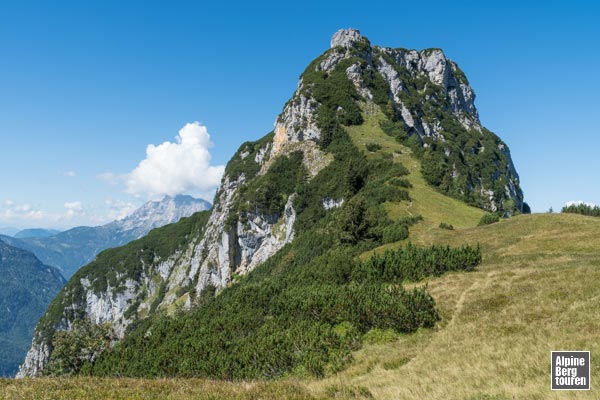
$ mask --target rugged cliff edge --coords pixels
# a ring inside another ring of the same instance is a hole
[[[484,209],[509,215],[522,211],[523,197],[508,148],[500,139],[481,125],[474,103],[475,95],[463,72],[438,49],[417,50],[395,49],[374,46],[355,29],[337,31],[331,41],[331,48],[311,63],[301,77],[296,91],[276,120],[274,131],[258,141],[243,143],[227,166],[221,185],[216,194],[212,211],[199,213],[179,223],[152,231],[149,235],[122,248],[102,252],[96,260],[76,273],[51,305],[38,324],[31,348],[17,376],[35,376],[43,370],[53,349],[52,336],[58,330],[68,330],[76,319],[90,318],[93,323],[110,323],[119,339],[123,339],[130,324],[160,311],[168,313],[192,307],[203,291],[210,287],[222,289],[266,261],[298,235],[297,217],[301,211],[314,206],[306,201],[317,202],[322,213],[341,208],[363,184],[360,171],[341,189],[320,174],[335,159],[340,129],[345,125],[361,125],[363,110],[372,107],[382,110],[388,119],[382,129],[414,149],[422,160],[424,177],[439,191]],[[317,197],[298,192],[305,183],[321,179],[325,182]]]

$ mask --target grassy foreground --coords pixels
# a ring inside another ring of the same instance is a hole
[[[293,382],[259,382],[231,383],[216,381],[196,379],[111,379],[79,377],[75,378],[42,378],[19,380],[0,379],[0,398],[13,400],[40,399],[64,400],[79,399],[104,399],[125,400],[142,399],[146,400],[177,399],[249,399],[308,399],[312,398],[305,388]]]
[[[380,335],[355,354],[355,361],[346,371],[322,380],[282,381],[262,383],[231,383],[202,380],[154,380],[75,378],[21,380],[0,380],[0,398],[13,399],[154,399],[165,398],[182,399],[361,398],[404,399],[597,399],[600,358],[600,219],[571,214],[540,214],[517,217],[488,226],[453,230],[428,229],[412,237],[413,241],[420,243],[482,243],[485,260],[476,272],[468,273],[452,273],[428,281],[429,289],[436,300],[442,319],[437,328],[406,336]],[[550,350],[591,350],[592,374],[590,392],[553,392],[549,390]]]
[[[597,367],[600,361],[600,219],[565,214],[520,216],[493,225],[455,231],[431,230],[413,239],[420,243],[443,242],[454,244],[480,242],[483,248],[484,262],[475,273],[450,274],[428,281],[429,289],[438,305],[443,320],[436,329],[398,338],[392,338],[389,342],[366,346],[356,354],[354,365],[335,379],[324,380],[313,385],[321,390],[329,385],[364,386],[376,399],[596,399],[600,397],[595,389],[600,377]],[[588,392],[550,392],[550,350],[591,350],[592,390]]]

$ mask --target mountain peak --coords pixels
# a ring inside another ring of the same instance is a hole
[[[361,35],[359,30],[352,28],[347,29],[340,29],[332,36],[330,44],[331,48],[339,46],[346,47],[352,47],[356,43],[362,40],[363,36]]]
[[[171,223],[176,222],[183,217],[191,215],[196,212],[211,209],[211,204],[204,200],[195,198],[188,195],[177,195],[175,196],[166,196],[157,201],[148,201],[130,215],[118,221],[113,221],[105,226],[116,226],[122,231],[129,231],[134,230],[138,233],[134,236],[138,238],[144,235],[151,229]]]
[[[523,196],[507,145],[480,124],[473,101],[475,96],[463,72],[437,48],[420,51],[374,46],[355,29],[342,29],[333,35],[330,48],[307,65],[294,94],[277,118],[274,131],[254,142],[244,142],[228,164],[211,213],[203,213],[153,232],[151,237],[118,252],[129,262],[114,264],[114,252],[103,253],[75,277],[52,306],[57,311],[37,324],[50,332],[36,337],[19,376],[33,375],[48,362],[49,353],[40,354],[44,343],[51,343],[51,333],[83,314],[94,322],[111,322],[122,340],[130,323],[159,311],[181,307],[188,309],[216,290],[242,290],[224,299],[247,298],[246,286],[233,284],[239,277],[264,264],[255,283],[272,272],[284,286],[300,278],[312,282],[331,272],[320,272],[343,264],[343,275],[353,270],[345,269],[359,253],[408,238],[410,226],[422,220],[410,211],[423,195],[411,190],[414,179],[429,183],[421,187],[443,204],[450,204],[443,193],[483,209],[508,215],[522,210]],[[147,203],[132,215],[118,222],[120,231],[133,232],[140,226],[152,229],[154,221],[172,217],[175,199],[168,197],[160,201]],[[452,210],[459,212],[467,205],[451,200]],[[290,292],[282,285],[277,295],[284,300]],[[387,204],[402,212],[388,215]],[[422,201],[424,211],[438,205]],[[460,221],[451,210],[445,216]],[[484,212],[468,208],[477,217]],[[115,304],[108,311],[102,304]],[[305,276],[305,268],[315,268]],[[283,256],[272,258],[278,251]]]
[[[194,198],[193,196],[181,194],[177,194],[179,195],[171,196],[166,196],[160,201],[162,202],[171,201],[171,200],[176,202],[177,204],[186,203],[203,202],[208,203],[204,201],[205,200]],[[210,205],[208,205],[208,208],[210,208]]]
[[[523,208],[523,196],[518,177],[507,146],[494,134],[482,125],[475,103],[475,93],[462,70],[438,48],[415,50],[374,46],[356,28],[338,30],[331,39],[331,47],[310,63],[301,76],[298,88],[275,122],[274,137],[268,160],[261,168],[261,173],[265,172],[277,156],[299,150],[303,150],[305,166],[313,177],[325,166],[327,147],[345,126],[361,125],[364,105],[369,105],[380,110],[388,121],[387,130],[394,126],[405,146],[412,146],[415,153],[421,156],[427,181],[445,193],[481,208],[510,215]],[[263,163],[265,157],[257,157],[258,162]]]
[[[211,204],[203,199],[199,199],[189,195],[180,194],[176,195],[165,195],[161,200],[151,200],[145,203],[130,216],[132,216],[137,213],[143,212],[149,209],[158,212],[167,208],[174,208],[187,206],[198,210],[196,211],[203,211],[211,208]]]

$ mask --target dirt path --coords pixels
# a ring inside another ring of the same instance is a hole
[[[473,291],[479,288],[484,288],[489,286],[492,280],[493,272],[488,272],[485,277],[485,279],[476,279],[471,286],[470,286],[462,292],[454,308],[454,311],[452,317],[444,329],[454,326],[456,320],[458,316],[462,313],[467,296]]]

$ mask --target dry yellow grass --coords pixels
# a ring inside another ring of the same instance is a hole
[[[366,345],[355,354],[355,361],[345,371],[322,380],[282,381],[263,383],[235,383],[182,379],[156,380],[79,378],[0,381],[0,397],[8,399],[202,399],[346,398],[415,399],[592,399],[600,397],[595,389],[600,377],[597,367],[600,361],[600,219],[575,215],[549,214],[516,217],[493,225],[448,231],[440,229],[427,230],[412,238],[419,243],[481,243],[485,260],[476,272],[468,273],[452,273],[426,282],[437,303],[442,319],[436,328],[402,336],[388,343]],[[592,392],[552,392],[549,388],[549,351],[558,349],[590,350],[592,357]]]
[[[97,399],[128,400],[199,399],[197,400],[236,399],[252,400],[257,399],[297,399],[301,400],[312,398],[305,388],[293,381],[279,382],[246,382],[236,383],[196,379],[112,379],[79,377],[77,378],[43,378],[20,380],[0,379],[0,398],[9,400],[39,400],[43,399],[60,400],[92,400]]]
[[[356,362],[352,367],[337,376],[313,384],[312,389],[317,393],[332,385],[364,386],[375,398],[388,399],[569,399],[575,398],[596,399],[600,397],[594,388],[600,378],[597,368],[600,362],[600,220],[576,215],[531,215],[516,217],[493,225],[453,231],[431,230],[412,238],[421,243],[481,243],[485,257],[482,265],[476,272],[448,274],[428,281],[429,289],[438,304],[442,318],[436,329],[402,337],[392,343],[366,346],[356,354]],[[592,392],[550,392],[550,350],[590,350],[592,357]]]

